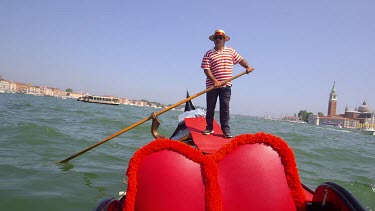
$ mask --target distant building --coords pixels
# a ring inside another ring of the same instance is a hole
[[[0,79],[0,90],[8,92],[15,93],[17,91],[16,88],[16,83],[8,80]]]
[[[128,99],[124,98],[120,98],[120,103],[123,104],[128,104]]]
[[[40,96],[51,96],[65,99],[68,98],[72,98],[77,99],[84,96],[88,96],[91,94],[80,92],[81,93],[73,92],[69,92],[63,91],[59,89],[45,86],[35,86],[30,83],[27,84],[19,82],[13,82],[9,80],[3,79],[0,74],[0,92],[2,93],[7,92],[11,93],[28,94]],[[145,100],[130,100],[125,98],[121,98],[119,103],[140,106],[148,106],[156,108],[165,108],[166,106],[162,104],[158,103],[150,103]],[[183,106],[182,105],[176,108],[183,110]]]
[[[353,110],[349,110],[347,105],[344,114],[336,114],[337,102],[337,98],[335,82],[334,83],[332,89],[329,96],[328,109],[327,116],[310,115],[308,121],[309,124],[320,125],[325,125],[341,127],[346,128],[357,128],[361,127],[365,124],[373,124],[374,118],[374,111],[371,111],[369,107],[367,106],[364,100],[363,104]]]
[[[70,98],[78,99],[78,98],[83,96],[83,94],[82,93],[70,92],[66,92],[66,96]]]
[[[143,100],[139,101],[133,101],[133,104],[137,106],[147,106],[147,102],[145,101],[141,101]]]
[[[30,86],[28,92],[31,93],[41,93],[41,88],[38,86]]]
[[[1,90],[5,91],[9,89],[9,82],[6,80],[0,80],[0,90]]]
[[[358,120],[361,125],[364,124],[375,124],[373,123],[372,122],[375,117],[374,112],[375,111],[371,111],[369,107],[367,105],[365,101],[360,106],[353,111],[350,111],[346,105],[345,112],[343,115],[343,117],[354,119]]]
[[[16,84],[16,88],[17,92],[22,93],[26,93],[28,91],[29,87],[29,85],[23,83],[17,82]]]
[[[43,94],[45,96],[54,96],[53,93],[53,92],[52,88],[47,87],[45,86],[41,86],[40,89],[41,94]]]
[[[56,97],[66,97],[67,96],[67,92],[65,91],[63,91],[57,88],[52,88],[53,96]]]
[[[331,91],[329,99],[328,110],[327,116],[334,116],[336,115],[337,99],[335,83],[335,81]]]

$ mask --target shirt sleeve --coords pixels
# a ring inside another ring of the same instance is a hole
[[[235,64],[237,64],[244,58],[240,55],[233,49],[233,63]]]
[[[201,67],[203,69],[210,69],[210,59],[208,53],[208,51],[204,56],[202,60]]]

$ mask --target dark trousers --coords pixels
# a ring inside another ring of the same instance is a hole
[[[220,122],[221,128],[223,131],[228,130],[230,130],[229,123],[230,116],[229,113],[229,106],[231,95],[231,87],[227,86],[228,87],[223,87],[214,89],[206,93],[206,103],[207,107],[206,118],[207,129],[212,130],[213,128],[213,123],[215,110],[217,99],[219,96],[220,110]]]

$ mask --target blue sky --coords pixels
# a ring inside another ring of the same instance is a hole
[[[82,91],[100,95],[112,95],[133,99],[144,99],[169,104],[173,104],[182,100],[187,89],[192,95],[205,89],[205,76],[200,67],[201,60],[205,52],[214,46],[208,38],[217,28],[224,29],[231,39],[226,45],[234,48],[255,68],[254,72],[237,79],[233,83],[231,109],[232,114],[259,115],[271,114],[276,117],[283,115],[292,115],[302,110],[327,113],[329,93],[335,80],[338,97],[338,113],[342,113],[347,105],[351,110],[365,101],[370,108],[375,108],[375,72],[375,0],[326,0],[304,1],[299,0],[271,1],[234,1],[179,1],[175,0],[143,1],[119,1],[71,0],[57,1],[38,0],[34,1],[0,0],[0,75],[6,79],[39,85],[45,85],[62,89],[71,88],[75,91]],[[205,107],[205,96],[194,99],[195,104]],[[238,65],[234,67],[234,74],[242,73],[244,69]]]

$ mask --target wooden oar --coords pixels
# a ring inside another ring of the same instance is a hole
[[[57,162],[58,163],[65,163],[74,158],[106,142],[130,130],[142,124],[151,119],[153,119],[151,115],[139,121],[111,135],[99,142],[65,159]],[[181,101],[173,105],[155,113],[156,117],[182,104],[199,96],[215,88],[216,87],[211,87],[207,89],[200,92]],[[221,82],[222,85],[246,74],[246,70],[245,72],[239,74]]]

